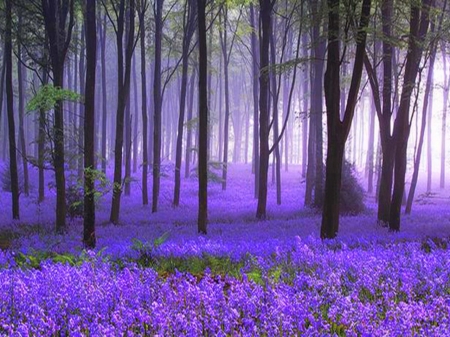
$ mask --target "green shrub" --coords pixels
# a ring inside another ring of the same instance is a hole
[[[349,215],[356,215],[364,212],[366,208],[364,202],[365,193],[363,188],[360,184],[358,180],[354,167],[355,166],[346,160],[344,160],[343,164],[340,197],[340,214]],[[323,199],[321,204],[316,204],[313,206],[322,209],[323,205]]]

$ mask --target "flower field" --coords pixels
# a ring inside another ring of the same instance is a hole
[[[220,191],[220,186],[211,185],[209,234],[205,236],[196,235],[195,211],[196,181],[185,181],[182,198],[186,203],[178,209],[171,208],[169,196],[158,214],[152,216],[148,208],[139,205],[139,194],[124,199],[121,225],[113,226],[106,223],[109,201],[108,195],[98,209],[98,249],[89,253],[82,250],[80,220],[74,220],[67,236],[51,235],[51,198],[38,208],[31,199],[20,223],[8,223],[8,214],[2,214],[4,240],[8,239],[8,248],[0,252],[0,335],[9,336],[325,336],[446,336],[450,333],[450,234],[449,214],[445,202],[417,206],[413,215],[404,217],[401,232],[394,234],[376,225],[375,207],[368,200],[368,212],[362,216],[342,218],[340,234],[337,239],[323,242],[318,237],[319,215],[299,207],[302,185],[294,171],[286,175],[284,201],[280,207],[275,204],[272,187],[269,192],[269,220],[260,223],[253,219],[254,203],[251,186],[241,184],[244,174],[231,170],[230,186],[226,192]],[[163,194],[171,195],[171,182],[168,178],[163,181]],[[29,221],[39,213],[41,217],[39,223]]]

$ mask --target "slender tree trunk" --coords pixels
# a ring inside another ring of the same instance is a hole
[[[148,169],[149,165],[148,158],[148,126],[147,103],[147,87],[146,64],[145,21],[145,14],[147,7],[147,0],[139,0],[139,14],[140,36],[141,75],[142,103],[141,110],[142,108],[142,145],[143,149],[142,186],[142,199],[143,205],[148,205]]]
[[[78,162],[77,167],[78,173],[78,177],[80,180],[83,179],[83,171],[84,143],[84,118],[85,108],[83,104],[79,104],[78,129],[77,127],[78,135],[78,150],[77,156]],[[80,59],[79,67],[80,89],[80,94],[85,97],[85,75],[86,71],[85,66],[85,24],[83,23],[80,33],[81,44]]]
[[[95,97],[96,75],[96,16],[96,1],[85,0],[85,13],[86,57],[85,109],[84,128],[84,191],[83,242],[86,247],[90,248],[94,248],[96,244],[95,227],[95,184],[94,165],[95,151],[94,144],[95,122]]]
[[[207,153],[208,131],[208,113],[207,82],[207,46],[206,39],[205,6],[206,0],[197,0],[198,14],[199,57],[199,138],[199,160],[198,164],[199,174],[199,197],[198,220],[198,232],[202,234],[207,234]]]
[[[225,100],[225,113],[224,120],[223,159],[223,164],[222,177],[222,190],[226,190],[227,184],[227,174],[228,156],[229,134],[230,103],[229,84],[229,75],[228,71],[229,61],[229,54],[227,48],[228,45],[227,40],[227,11],[226,7],[223,7],[223,29],[220,35],[221,48],[223,57],[224,80]]]
[[[64,68],[64,63],[71,38],[74,24],[74,4],[73,0],[66,0],[62,1],[63,5],[55,2],[49,2],[42,0],[42,7],[46,33],[48,37],[49,47],[49,54],[52,66],[53,80],[53,86],[63,88]],[[55,172],[56,188],[56,232],[61,233],[66,232],[66,227],[65,170],[64,127],[64,115],[63,102],[60,101],[55,104],[54,111],[54,123],[53,128],[54,146],[53,159]],[[67,25],[57,24],[58,23],[67,23]]]
[[[106,37],[107,17],[105,12],[103,19],[103,23],[99,25],[100,29],[100,34],[101,68],[101,73],[102,95],[102,127],[101,158],[101,168],[103,173],[106,174],[107,158],[107,96],[106,73]]]
[[[253,108],[253,164],[255,176],[254,185],[254,197],[257,198],[259,194],[259,176],[260,172],[259,165],[260,160],[259,157],[259,144],[258,137],[259,133],[258,116],[259,109],[258,102],[258,83],[259,71],[258,67],[259,63],[259,57],[258,48],[256,32],[256,22],[253,4],[251,2],[250,7],[250,24],[252,28],[251,39],[252,61],[252,86]]]
[[[366,166],[367,166],[368,189],[367,190],[369,194],[373,193],[374,166],[374,154],[375,122],[375,114],[376,116],[375,105],[372,99],[370,110],[369,131],[369,143],[367,155],[367,162]]]
[[[302,82],[302,93],[299,97],[303,96],[302,119],[301,117],[302,129],[302,176],[303,178],[307,177],[308,149],[308,96],[308,84],[309,82],[306,75]],[[303,34],[302,39],[302,46],[307,58],[307,34]],[[311,193],[305,194],[305,205],[310,205],[312,197]],[[307,64],[305,69],[304,74],[309,74],[308,67]],[[309,198],[307,203],[306,196]]]
[[[194,90],[195,86],[195,71],[193,71],[191,75],[190,84],[189,103],[188,107],[187,122],[188,125],[187,130],[186,145],[185,164],[185,178],[188,178],[190,175],[190,164],[191,160],[192,142],[192,126],[190,125],[192,121],[193,115]]]
[[[177,207],[179,204],[180,196],[181,174],[182,148],[183,134],[186,103],[186,98],[188,79],[188,72],[189,50],[190,44],[195,28],[195,15],[194,17],[195,10],[193,1],[189,1],[185,8],[184,21],[184,34],[183,39],[182,62],[182,72],[180,94],[180,98],[177,135],[176,146],[175,175],[175,181],[173,205]]]
[[[267,194],[268,168],[269,164],[269,107],[268,103],[269,93],[269,77],[267,71],[269,64],[269,46],[273,6],[275,1],[269,0],[260,0],[260,49],[260,76],[259,86],[260,90],[259,99],[260,116],[259,114],[260,138],[260,158],[259,171],[260,175],[258,201],[256,216],[259,219],[266,219]]]
[[[22,64],[22,60],[20,59],[22,56],[22,52],[20,42],[18,45],[18,60],[17,64],[18,82],[18,96],[19,104],[18,108],[19,126],[19,140],[23,170],[23,191],[26,197],[29,195],[29,177],[28,170],[27,149],[27,145],[25,136],[24,125],[24,119],[25,109],[24,105],[25,97],[24,86],[26,82],[26,70]],[[22,21],[22,17],[23,16],[19,15],[18,34],[20,37],[21,31]]]
[[[40,203],[44,201],[45,197],[45,182],[44,167],[45,163],[44,160],[45,152],[46,130],[46,112],[42,109],[40,109],[39,114],[39,121],[38,144],[38,182],[39,180],[38,187],[38,202]],[[43,68],[42,75],[42,85],[46,85],[48,83],[48,79],[47,70]]]
[[[12,5],[11,0],[5,0],[5,31],[4,38],[5,44],[4,51],[4,55],[6,70],[6,75],[5,79],[6,89],[7,114],[8,120],[9,150],[9,163],[10,181],[12,200],[12,215],[13,219],[19,219],[19,195],[18,172],[17,167],[15,131],[13,93],[13,78],[12,74],[13,70],[12,59]]]
[[[278,107],[278,95],[279,91],[277,85],[276,78],[276,74],[271,70],[271,81],[272,103],[273,125],[273,141],[275,145],[274,149],[274,153],[276,184],[276,192],[277,204],[281,206],[281,159],[278,138],[279,138]],[[274,37],[274,33],[272,30],[270,38],[270,43],[271,63],[274,67],[276,63],[276,58]],[[279,82],[278,85],[282,85]]]
[[[429,103],[429,108],[427,112],[427,119],[428,117],[427,126],[427,192],[431,192],[432,186],[432,134],[431,127],[433,107],[433,91],[434,93],[433,86],[433,74],[432,76],[433,69],[431,65],[431,59],[430,62],[430,67],[429,72],[431,72],[431,86],[429,92],[429,96],[425,95],[423,100],[429,100],[428,105]],[[434,59],[433,62],[434,64]]]
[[[125,0],[121,0],[119,6],[119,16],[116,23],[117,27],[116,34],[118,61],[118,86],[116,122],[116,129],[114,161],[114,181],[112,203],[110,216],[110,220],[113,224],[117,224],[119,220],[120,204],[122,189],[122,161],[124,133],[124,120],[126,104],[129,97],[130,87],[131,61],[133,52],[134,38],[135,2],[132,0],[128,1],[129,8],[125,8]],[[123,40],[125,20],[129,21],[128,26],[126,39],[125,56],[123,48],[124,44]]]
[[[124,129],[125,135],[125,164],[124,187],[124,192],[125,196],[130,196],[131,189],[130,188],[131,166],[131,153],[132,153],[131,149],[132,145],[131,143],[132,135],[132,123],[131,106],[131,102],[129,95],[126,105],[125,112],[125,131]]]
[[[423,50],[422,43],[428,30],[429,20],[429,7],[432,0],[423,0],[421,4],[411,3],[411,10],[410,29],[408,47],[408,53],[406,57],[405,71],[403,81],[400,103],[394,125],[393,136],[397,144],[395,151],[394,176],[394,185],[391,203],[389,219],[389,229],[393,231],[400,231],[400,218],[402,202],[404,191],[407,158],[407,146],[410,130],[409,120],[410,100],[413,89],[415,85]]]
[[[132,140],[131,140],[133,148],[133,161],[132,172],[135,173],[137,172],[138,146],[138,130],[139,120],[137,112],[138,110],[138,93],[137,82],[136,65],[135,58],[133,58],[133,76],[134,110],[134,116],[133,129]]]
[[[442,56],[444,72],[444,82],[443,105],[442,119],[441,138],[441,151],[440,155],[441,159],[440,166],[440,189],[445,188],[445,179],[446,174],[445,170],[446,160],[446,144],[447,112],[447,108],[449,100],[449,95],[450,83],[447,70],[447,56],[445,50],[443,46],[442,52]]]
[[[415,191],[417,185],[422,152],[425,135],[425,130],[427,127],[427,122],[430,123],[429,117],[429,113],[431,112],[432,92],[432,81],[433,83],[432,75],[435,58],[435,53],[433,52],[430,58],[430,62],[424,96],[424,100],[422,110],[422,117],[420,133],[418,141],[417,148],[416,156],[414,159],[414,169],[405,209],[405,214],[410,214],[412,207]],[[430,110],[429,112],[428,105],[430,103]],[[428,143],[430,140],[428,137]],[[427,138],[429,135],[427,133]]]
[[[163,0],[155,0],[154,6],[155,22],[155,53],[154,76],[154,96],[154,102],[153,149],[153,168],[152,213],[157,212],[160,187],[161,151],[161,135],[162,131],[161,128],[162,106],[161,83],[161,71],[162,73],[161,61],[162,27],[163,23],[162,18]]]

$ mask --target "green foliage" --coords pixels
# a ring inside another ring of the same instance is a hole
[[[58,102],[65,101],[77,102],[82,103],[82,96],[77,93],[70,90],[56,87],[50,84],[42,86],[31,100],[27,103],[27,111],[40,111],[38,110],[48,111],[54,109],[54,108]]]
[[[342,175],[340,197],[340,213],[347,215],[356,215],[364,212],[366,208],[364,202],[365,193],[363,188],[360,184],[356,175],[354,167],[351,163],[344,159],[342,170]],[[314,207],[321,209],[323,206],[323,199],[320,204],[315,204]]]
[[[84,210],[84,195],[85,191],[83,179],[77,179],[76,183],[68,186],[66,190],[66,200],[67,212],[70,218],[73,219],[77,217],[82,217]],[[110,181],[107,179],[105,174],[100,170],[90,168],[86,168],[84,172],[86,176],[94,180],[95,184],[95,188],[91,191],[86,191],[86,193],[90,193],[94,194],[94,199],[97,204],[101,197],[110,191],[111,187]]]

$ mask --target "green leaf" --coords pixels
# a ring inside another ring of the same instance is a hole
[[[38,91],[34,97],[28,102],[27,107],[27,111],[34,111],[39,110],[48,111],[54,109],[58,102],[67,101],[82,103],[83,100],[81,95],[68,89],[64,89],[59,87],[55,87],[51,84],[47,84],[42,86]]]

